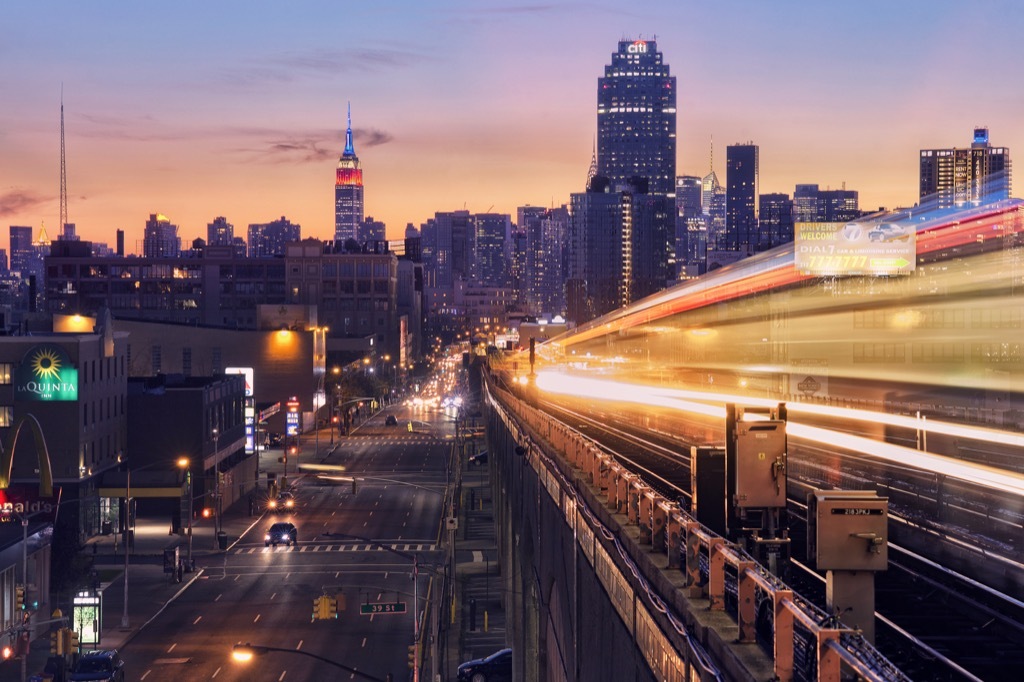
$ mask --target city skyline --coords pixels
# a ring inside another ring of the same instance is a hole
[[[137,252],[149,214],[166,214],[188,242],[220,215],[243,233],[247,226],[286,216],[308,236],[330,240],[334,231],[333,170],[344,147],[346,104],[352,101],[355,139],[366,181],[365,214],[386,222],[388,238],[401,238],[409,221],[418,226],[439,210],[514,213],[519,205],[558,206],[583,189],[596,135],[595,86],[619,39],[655,38],[678,81],[677,175],[706,175],[713,138],[718,176],[725,177],[725,146],[749,140],[760,147],[760,192],[792,192],[800,182],[857,189],[864,209],[912,205],[917,199],[919,149],[968,146],[974,126],[988,126],[993,144],[1015,150],[1023,133],[1013,124],[1024,95],[1005,86],[1004,75],[1024,60],[1012,37],[1024,9],[1010,2],[990,2],[980,9],[951,2],[860,3],[851,7],[824,7],[811,3],[656,3],[626,10],[603,4],[554,3],[526,6],[466,1],[426,8],[411,2],[371,8],[319,2],[241,12],[233,2],[210,7],[188,2],[160,9],[116,2],[99,9],[61,2],[59,12],[30,6],[9,8],[0,36],[0,58],[7,67],[0,79],[0,225],[45,226],[52,239],[59,234],[59,97],[63,82],[67,141],[68,214],[81,238],[113,244],[116,229],[126,230],[126,251]],[[959,50],[951,60],[947,46],[965,38],[984,42],[985,50]]]

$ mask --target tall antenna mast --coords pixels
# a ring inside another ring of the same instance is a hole
[[[60,130],[60,232],[62,235],[68,222],[67,204],[66,169],[65,146],[64,118],[63,95],[63,84],[61,84]]]

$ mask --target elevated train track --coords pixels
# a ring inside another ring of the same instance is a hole
[[[931,515],[934,500],[914,493],[904,505],[897,504],[890,512],[891,523],[908,528],[901,534],[927,549],[927,554],[919,554],[895,542],[890,545],[890,569],[876,577],[879,651],[913,679],[952,680],[991,680],[1014,679],[1024,660],[1024,602],[942,565],[942,556],[972,548],[973,561],[993,563],[996,550],[1005,545],[990,538],[982,540],[962,525],[921,522]],[[612,408],[559,397],[540,401],[540,408],[593,439],[658,492],[688,507],[690,492],[689,443],[672,435],[699,426],[692,418],[683,426],[672,421],[688,419],[616,405]],[[790,526],[794,542],[794,562],[784,577],[791,586],[822,609],[825,605],[823,578],[806,566],[804,530],[806,492],[822,485],[817,467],[802,467],[815,475],[802,481],[791,472],[789,483]],[[843,482],[857,482],[856,488],[873,488],[872,472],[854,459],[837,467],[845,472]],[[1019,584],[1024,570],[1018,557],[1003,554],[998,571],[1013,576],[1008,582]],[[819,453],[801,454],[802,445],[790,445],[790,462],[817,458]],[[1018,532],[1005,519],[1004,540]],[[924,511],[915,510],[914,500],[920,505],[924,498]]]

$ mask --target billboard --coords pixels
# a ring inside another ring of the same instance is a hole
[[[78,373],[66,351],[62,347],[52,344],[42,344],[30,348],[15,371],[13,379],[15,399],[27,401],[77,401]]]
[[[823,276],[887,276],[908,274],[916,268],[916,231],[914,226],[894,222],[865,221],[848,223],[826,222],[796,222],[794,233],[795,268],[803,274]]]

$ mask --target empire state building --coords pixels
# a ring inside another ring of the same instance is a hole
[[[357,239],[358,227],[362,222],[364,213],[363,178],[358,159],[354,150],[351,120],[351,108],[349,104],[345,148],[336,168],[335,206],[336,222],[334,240],[339,241],[350,239]]]

